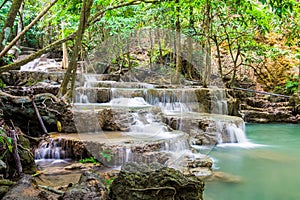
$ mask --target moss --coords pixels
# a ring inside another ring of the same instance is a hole
[[[153,163],[149,165],[133,163],[126,163],[123,167],[119,175],[114,181],[111,186],[110,191],[110,197],[117,200],[126,199],[156,200],[171,199],[178,199],[201,200],[203,199],[202,195],[204,188],[204,183],[195,176],[188,175],[184,175],[177,170],[163,166],[157,163]]]

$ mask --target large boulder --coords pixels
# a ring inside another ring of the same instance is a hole
[[[122,168],[117,178],[113,182],[110,189],[109,197],[114,200],[134,199],[135,200],[169,200],[173,199],[177,200],[181,199],[196,200],[203,200],[204,182],[195,176],[191,175],[183,175],[180,171],[155,163],[150,164],[150,165],[134,163],[126,163]]]

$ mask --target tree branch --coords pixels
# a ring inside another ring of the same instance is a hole
[[[7,0],[6,0],[1,4],[0,9],[2,9],[2,7],[9,1]]]
[[[93,16],[89,21],[87,25],[88,27],[91,24],[93,24],[101,19],[104,13],[110,10],[118,9],[119,8],[128,6],[133,5],[137,5],[141,3],[156,3],[160,1],[158,0],[133,0],[131,1],[117,5],[113,6],[110,6],[106,8],[105,9],[100,11]]]
[[[45,126],[41,116],[37,107],[34,101],[34,100],[33,98],[32,103],[33,106],[37,117],[40,125],[43,130],[44,134],[48,134],[48,132]]]
[[[24,59],[13,63],[8,65],[2,66],[0,68],[0,73],[11,70],[17,69],[21,66],[39,57],[43,54],[44,54],[49,51],[55,48],[56,48],[56,46],[60,45],[65,42],[74,38],[76,34],[73,34],[63,39],[56,41],[51,44],[50,44],[43,49],[40,50],[34,53],[29,55],[29,56]]]
[[[24,28],[22,32],[20,32],[1,52],[0,53],[0,58],[2,58],[17,42],[35,23],[44,16],[47,12],[58,0],[55,0],[49,4],[41,13],[37,16],[36,17],[29,25]]]

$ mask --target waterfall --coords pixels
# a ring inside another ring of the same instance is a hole
[[[187,89],[157,89],[155,90],[151,89],[149,90],[145,90],[144,93],[144,97],[147,102],[152,105],[160,107],[163,112],[166,113],[170,112],[185,113],[193,111],[197,111],[198,106],[196,102],[197,102],[194,91]]]
[[[247,143],[248,141],[248,140],[245,133],[245,129],[241,127],[237,127],[236,124],[228,124],[227,127],[227,134],[229,135],[230,143],[236,143],[234,142],[241,143]]]
[[[211,90],[211,98],[212,102],[211,107],[211,113],[217,114],[221,114],[226,115],[228,114],[228,110],[227,103],[226,94],[224,89],[215,89],[215,88]]]
[[[217,140],[219,144],[226,143],[247,143],[248,141],[248,140],[245,133],[245,123],[242,121],[234,123],[229,121],[216,121]]]
[[[40,143],[39,147],[36,149],[34,154],[35,160],[44,159],[65,159],[69,157],[69,156],[66,150],[64,149],[60,138],[56,139],[52,138],[49,139],[44,141]]]

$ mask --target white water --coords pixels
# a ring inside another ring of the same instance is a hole
[[[62,66],[53,59],[42,58],[38,58],[20,67],[20,71],[42,71],[42,72],[57,71]]]
[[[109,107],[118,109],[120,108],[124,109],[129,108],[141,108],[159,107],[163,113],[168,114],[177,113],[183,116],[198,109],[197,96],[188,89],[157,89],[153,94],[153,89],[148,91],[147,86],[142,90],[123,88],[111,88],[111,99],[108,103],[94,104],[96,105]],[[130,112],[134,118],[134,122],[131,126],[129,132],[125,133],[125,134],[137,137],[153,137],[168,132],[164,124],[158,121],[153,121],[154,116],[149,113],[148,116],[144,115],[142,116],[136,112]],[[217,118],[215,123],[216,123],[218,135],[217,134],[219,144],[228,143],[235,143],[244,144],[248,143],[245,133],[244,124],[240,127],[233,123],[223,122],[218,122]],[[224,89],[212,88],[210,93],[212,102],[211,105],[211,112],[217,114],[227,114],[228,112],[225,90]],[[96,75],[85,76],[85,87],[91,87],[91,83],[99,82]],[[91,96],[91,94],[86,95],[80,94],[79,102],[89,104],[88,96]],[[182,118],[178,118],[176,130],[182,130]],[[118,82],[110,81],[102,81],[102,83],[107,83],[112,87]],[[224,133],[227,137],[225,141],[223,140],[222,136]],[[130,97],[134,94],[143,95],[136,97]],[[133,83],[137,85],[141,83]]]
[[[129,115],[128,119],[129,129],[121,133],[142,142],[165,140],[164,144],[160,150],[168,153],[171,157],[168,162],[173,166],[180,166],[185,157],[191,153],[189,149],[188,138],[182,137],[180,133],[170,132],[169,127],[162,122],[161,112],[166,114],[175,113],[182,115],[178,119],[176,130],[182,130],[182,123],[185,116],[189,117],[192,112],[199,112],[201,105],[199,105],[195,92],[188,89],[148,89],[154,87],[135,83],[122,83],[126,88],[119,88],[119,83],[112,81],[100,81],[98,76],[90,75],[84,77],[85,80],[84,87],[88,89],[84,95],[85,90],[80,90],[82,91],[76,101],[88,105],[92,104],[88,102],[98,102],[94,100],[90,101],[89,97],[94,98],[97,87],[104,85],[110,85],[110,101],[106,103],[93,103],[94,108],[105,108],[109,107],[112,109],[122,110],[126,111]],[[218,119],[215,119],[216,126],[218,134],[218,146],[222,147],[230,143],[235,144],[252,146],[251,142],[248,141],[244,132],[244,124],[240,125],[233,123],[228,123],[226,120],[218,123]],[[210,91],[211,107],[210,109],[212,113],[223,114],[227,114],[227,104],[225,91],[221,89],[214,89]],[[116,158],[118,158],[115,163],[122,163],[135,160],[136,152],[132,152],[132,147],[129,145],[118,150]],[[226,134],[226,141],[223,140],[222,134]],[[139,88],[128,88],[131,86],[136,86]]]
[[[35,151],[35,160],[44,159],[63,159],[68,158],[67,152],[62,148],[60,139],[58,139],[56,140],[51,138],[47,141],[43,141]]]
[[[226,95],[225,90],[223,89],[213,88],[215,89],[211,90],[212,107],[211,109],[212,111],[210,112],[216,114],[220,114],[227,115],[228,113],[228,109]]]
[[[141,97],[127,98],[122,97],[118,98],[113,98],[110,102],[106,103],[102,103],[99,105],[107,106],[111,106],[113,108],[127,108],[125,107],[132,108],[142,108],[151,107],[153,106],[149,104]]]

